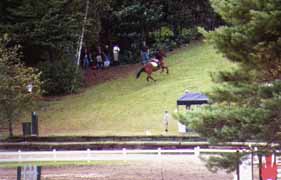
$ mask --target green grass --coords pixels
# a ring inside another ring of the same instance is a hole
[[[145,82],[146,74],[142,74],[140,79],[136,80],[134,74],[128,77],[91,87],[81,94],[65,97],[59,101],[48,102],[48,107],[46,111],[39,112],[40,128],[40,135],[144,135],[146,130],[150,131],[152,135],[158,135],[163,133],[162,115],[166,109],[170,112],[174,112],[176,108],[176,101],[184,92],[187,89],[194,92],[206,92],[211,90],[214,84],[210,80],[210,72],[215,72],[222,69],[231,68],[231,63],[225,60],[221,55],[216,53],[216,50],[209,45],[197,42],[168,56],[166,61],[170,69],[170,74],[168,75],[157,72],[152,75],[158,82]],[[177,135],[177,121],[172,119],[169,125],[169,135]]]

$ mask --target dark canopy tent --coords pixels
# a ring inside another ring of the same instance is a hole
[[[186,107],[187,108],[191,106],[192,105],[196,105],[207,104],[209,99],[208,98],[206,95],[199,93],[194,93],[188,92],[186,93],[181,97],[177,100],[177,106],[181,105],[185,105]]]

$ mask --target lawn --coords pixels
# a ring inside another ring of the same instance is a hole
[[[157,79],[157,82],[145,82],[146,75],[142,74],[140,79],[136,80],[134,73],[127,77],[112,81],[108,81],[104,83],[89,88],[79,94],[71,96],[67,96],[58,101],[44,102],[46,107],[39,112],[40,128],[40,135],[136,135],[144,135],[146,131],[154,135],[158,135],[163,133],[162,115],[166,109],[171,113],[175,111],[176,107],[176,101],[184,92],[187,89],[194,92],[206,92],[211,90],[214,84],[210,80],[210,72],[215,72],[222,69],[231,68],[231,63],[227,61],[210,45],[197,42],[168,55],[166,61],[170,69],[170,75],[156,73],[152,76]],[[171,118],[169,126],[169,135],[177,135],[177,121]]]

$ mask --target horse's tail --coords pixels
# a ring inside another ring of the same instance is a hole
[[[137,79],[140,77],[141,73],[145,71],[145,68],[143,66],[138,72],[136,76],[136,80]]]

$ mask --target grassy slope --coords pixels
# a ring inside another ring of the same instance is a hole
[[[152,75],[159,81],[155,82],[145,82],[146,75],[142,74],[140,79],[136,80],[134,74],[126,78],[109,82],[88,89],[83,93],[78,95],[65,97],[62,101],[51,102],[48,107],[46,112],[39,112],[41,135],[143,135],[146,129],[150,131],[153,135],[163,133],[162,118],[165,109],[172,113],[176,108],[176,100],[184,93],[185,89],[196,92],[204,92],[210,90],[213,84],[210,80],[209,73],[225,68],[230,68],[230,63],[226,61],[219,55],[215,51],[210,45],[200,43],[196,43],[191,46],[174,54],[169,56],[166,60],[170,68],[170,75],[162,74],[158,72]],[[169,134],[177,134],[177,124],[175,120],[170,120],[170,130]]]

